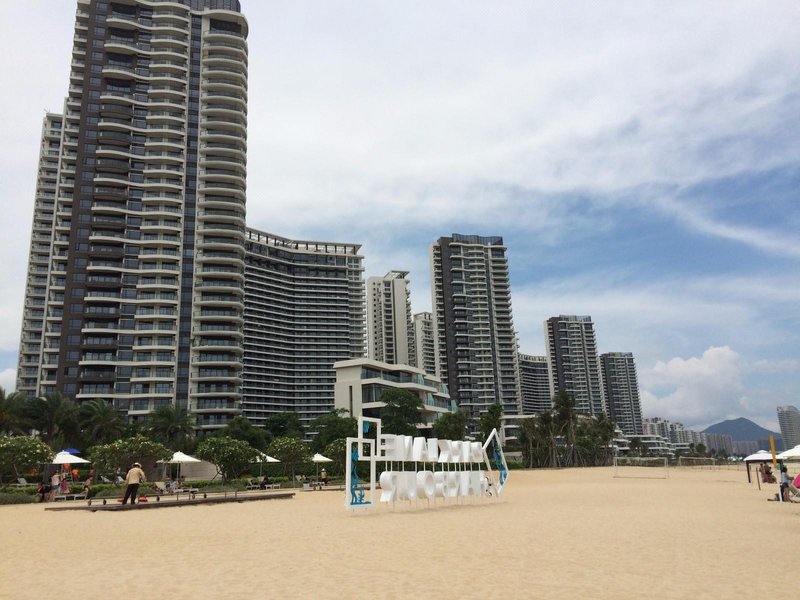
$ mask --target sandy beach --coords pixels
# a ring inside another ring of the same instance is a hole
[[[0,598],[79,597],[83,600],[112,597],[199,598],[615,598],[763,598],[795,595],[791,562],[800,534],[800,505],[768,502],[778,487],[748,484],[744,470],[671,470],[669,479],[614,478],[612,468],[513,471],[503,495],[496,501],[475,499],[428,508],[404,503],[354,515],[344,509],[344,492],[298,492],[293,499],[118,512],[44,511],[45,505],[0,506]]]

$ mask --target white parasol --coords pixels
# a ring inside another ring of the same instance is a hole
[[[312,462],[316,463],[317,467],[317,480],[319,480],[319,463],[333,462],[333,460],[322,455],[316,452],[312,458]]]
[[[188,455],[180,451],[176,451],[170,459],[163,461],[159,461],[160,463],[171,464],[178,464],[178,479],[180,479],[180,465],[186,463],[198,463],[203,461],[194,457]]]
[[[90,461],[77,456],[71,454],[65,451],[60,451],[62,452],[57,453],[51,464],[59,464],[61,465],[66,464],[89,463]]]

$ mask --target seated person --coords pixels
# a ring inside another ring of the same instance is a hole
[[[265,489],[271,484],[270,480],[267,474],[262,479],[259,484],[260,489],[264,490]]]
[[[327,471],[323,468],[320,473],[320,480],[323,485],[327,485],[328,483],[329,477]]]
[[[43,482],[41,482],[38,487],[36,492],[40,497],[40,502],[45,502],[46,498],[49,494],[51,490],[51,486]]]
[[[177,489],[178,485],[178,482],[173,479],[169,481],[168,486],[168,493],[173,494],[174,494]]]
[[[92,478],[88,477],[83,483],[82,490],[82,494],[88,498],[88,496],[91,486],[92,482]]]

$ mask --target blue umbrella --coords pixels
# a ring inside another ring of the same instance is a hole
[[[72,448],[69,448],[62,450],[62,452],[66,452],[74,455],[75,454],[80,454],[80,451],[76,449]]]

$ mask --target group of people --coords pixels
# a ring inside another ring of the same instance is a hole
[[[71,475],[73,481],[77,481],[79,477],[79,473],[77,468],[73,468],[71,471],[67,470],[63,471],[57,470],[50,476],[48,485],[47,480],[40,482],[37,488],[37,493],[40,498],[40,502],[54,501],[58,495],[68,495]],[[83,481],[81,494],[87,497],[91,486],[94,472],[90,472],[88,477]]]
[[[780,489],[781,496],[783,501],[800,502],[800,473],[794,478],[788,475],[787,467],[783,465],[780,470],[781,474]]]
[[[788,468],[784,465],[780,465],[780,500],[785,501],[800,502],[800,473],[794,478],[788,474]],[[759,475],[763,483],[778,483],[770,467],[767,463],[762,463],[758,468]],[[778,499],[776,494],[776,500]]]

